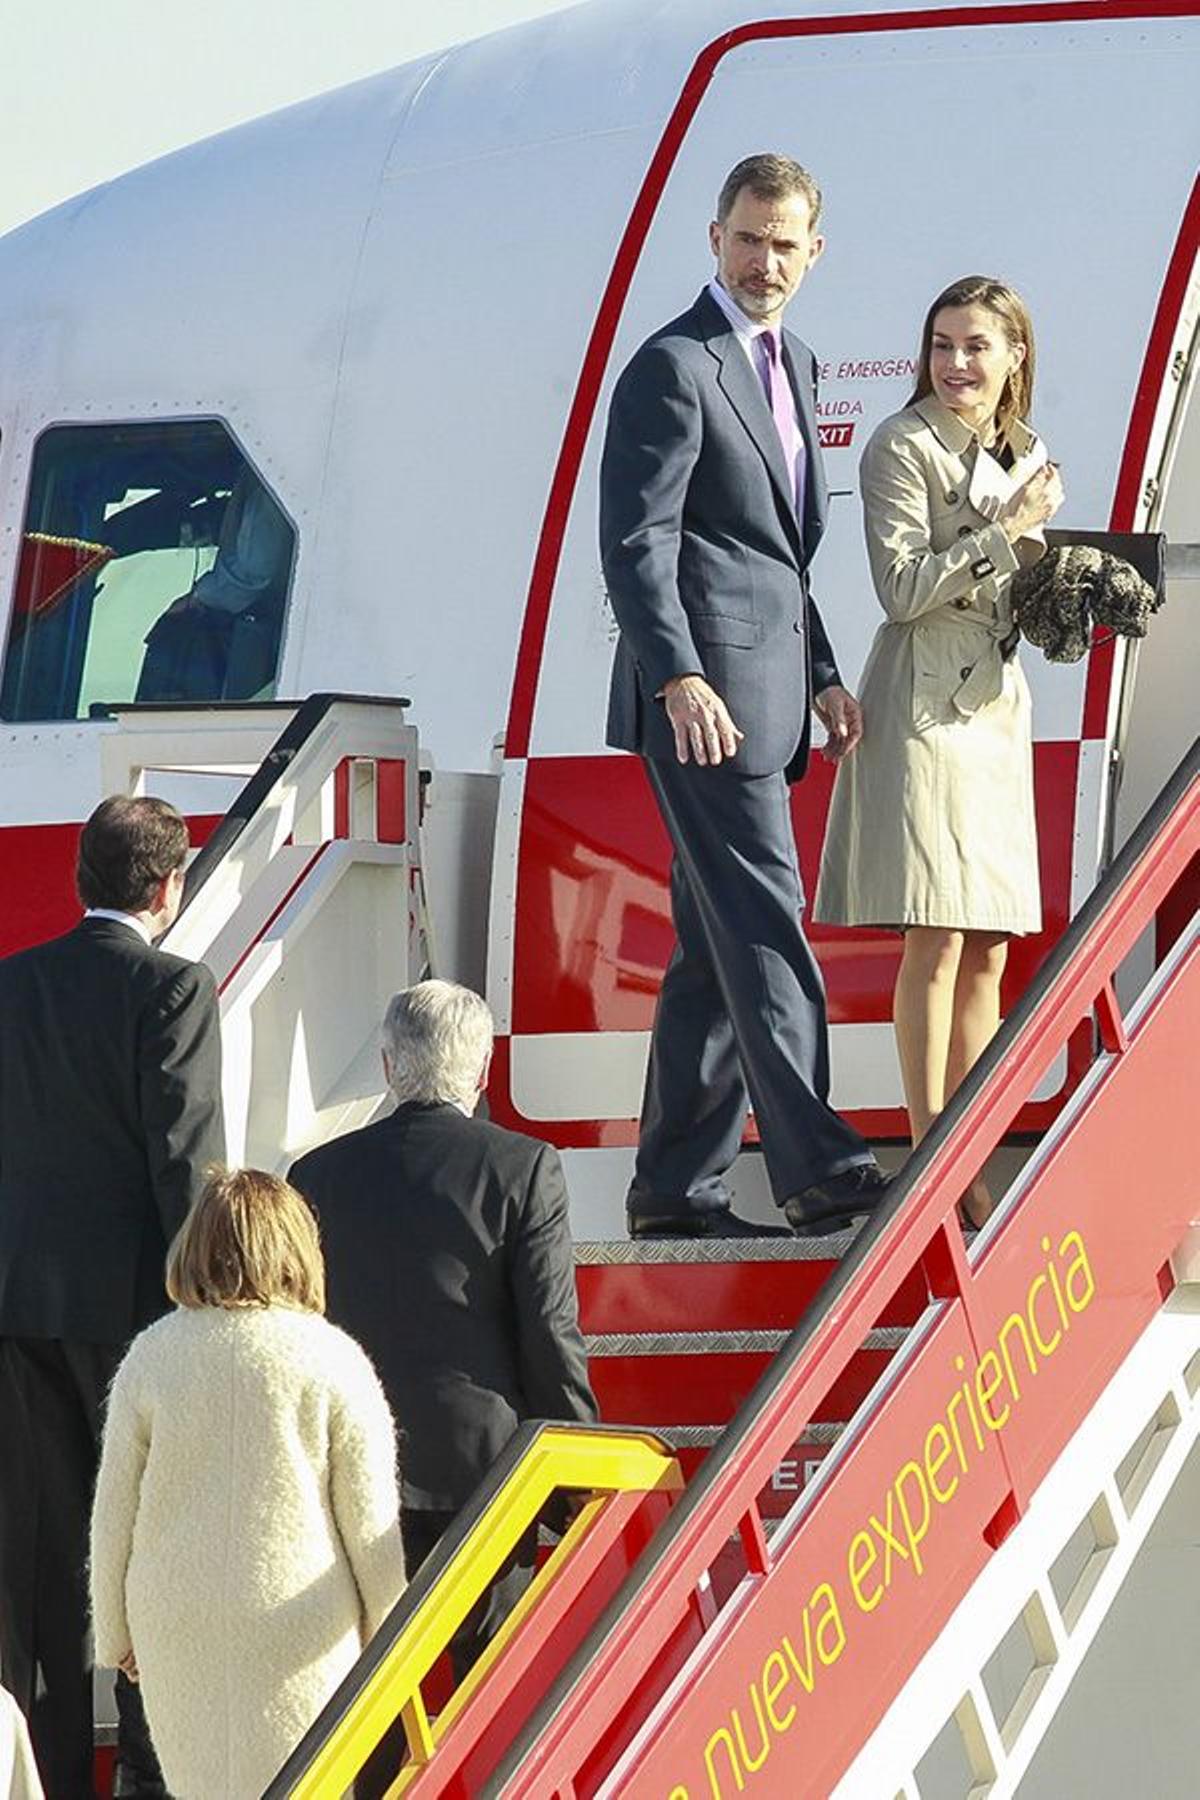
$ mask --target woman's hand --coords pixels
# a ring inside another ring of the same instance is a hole
[[[138,1668],[135,1656],[131,1647],[118,1662],[117,1667],[130,1681],[136,1684],[139,1680]]]
[[[1062,506],[1065,495],[1057,464],[1047,463],[1036,470],[1004,504],[997,516],[997,521],[1013,543],[1047,523]]]

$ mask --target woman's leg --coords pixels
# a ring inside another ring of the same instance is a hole
[[[1007,957],[1008,939],[1006,935],[979,931],[965,931],[955,987],[946,1076],[946,1098],[957,1089],[997,1030],[1000,1020],[1000,985]],[[981,1225],[993,1209],[994,1203],[981,1175],[972,1182],[963,1201],[970,1223]]]
[[[914,1146],[920,1141],[945,1103],[948,1087],[948,1065],[960,960],[964,941],[963,932],[936,927],[910,927],[905,933],[903,954],[894,992],[894,1024],[903,1084]]]

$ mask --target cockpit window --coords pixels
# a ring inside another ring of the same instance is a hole
[[[274,497],[220,420],[55,427],[42,434],[35,452],[0,691],[0,716],[9,721],[84,718],[96,707],[118,702],[247,700],[273,697],[296,533]]]

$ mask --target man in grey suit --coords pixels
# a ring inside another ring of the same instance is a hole
[[[823,983],[802,929],[803,897],[787,787],[806,771],[813,706],[829,730],[828,756],[851,755],[863,732],[859,706],[845,689],[809,586],[809,566],[825,526],[827,497],[814,413],[815,361],[809,348],[782,328],[782,311],[821,252],[819,189],[803,167],[782,156],[760,155],[739,162],[723,186],[709,236],[717,273],[691,308],[641,345],[614,390],[601,468],[600,550],[609,595],[620,629],[610,695],[608,743],[641,754],[674,850],[671,891],[677,943],[659,992],[635,1172],[627,1203],[632,1235],[751,1235],[778,1232],[734,1217],[725,1178],[739,1148],[750,1099],[775,1200],[797,1233],[835,1231],[878,1204],[884,1181],[866,1143],[828,1104],[829,1058]]]

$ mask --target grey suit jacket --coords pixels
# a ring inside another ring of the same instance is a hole
[[[403,1502],[409,1508],[443,1510],[461,1507],[523,1419],[543,1418],[592,1422],[597,1415],[579,1326],[567,1195],[559,1159],[552,1147],[480,1119],[467,1119],[452,1105],[407,1104],[392,1115],[310,1152],[293,1166],[289,1177],[318,1211],[326,1262],[328,1317],[358,1340],[372,1357],[403,1435]]]
[[[601,467],[600,502],[601,555],[608,593],[620,630],[610,693],[607,742],[652,757],[674,757],[672,732],[657,694],[671,676],[702,672],[722,696],[745,736],[733,768],[748,776],[786,770],[792,780],[804,774],[812,695],[840,679],[824,627],[808,589],[808,567],[824,529],[828,502],[814,411],[815,362],[806,344],[784,332],[784,358],[793,387],[807,454],[804,517],[798,520],[778,435],[761,384],[725,316],[705,290],[691,308],[642,344],[614,389]]]

